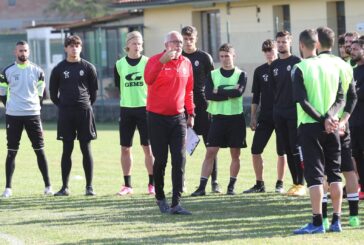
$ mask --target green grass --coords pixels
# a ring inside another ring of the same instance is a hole
[[[0,244],[8,244],[3,234],[9,235],[28,244],[166,244],[185,243],[200,244],[204,243],[223,244],[361,244],[364,233],[363,229],[353,229],[348,226],[348,209],[345,201],[343,211],[343,224],[344,232],[340,234],[327,233],[322,235],[293,236],[292,231],[310,220],[310,209],[308,197],[296,198],[279,195],[273,192],[276,179],[276,164],[275,148],[271,140],[264,154],[266,186],[268,193],[260,195],[241,195],[231,196],[211,194],[202,198],[193,198],[188,196],[198,185],[202,160],[205,152],[201,143],[193,156],[187,158],[186,175],[187,192],[182,199],[183,206],[194,212],[192,216],[185,217],[160,214],[153,197],[146,195],[148,177],[143,162],[143,154],[138,144],[138,137],[135,137],[133,179],[134,195],[129,197],[119,197],[115,195],[123,182],[120,164],[120,153],[119,138],[116,124],[98,124],[98,139],[92,142],[92,147],[95,164],[94,175],[94,185],[97,197],[84,197],[85,183],[79,147],[76,143],[73,155],[73,166],[70,179],[71,197],[43,197],[43,184],[29,140],[24,131],[19,153],[16,160],[16,166],[13,182],[13,196],[8,199],[0,199]],[[56,140],[55,124],[45,124],[46,150],[53,189],[57,190],[61,185],[60,162],[62,143]],[[250,147],[242,150],[240,172],[236,186],[239,193],[250,187],[255,181],[251,164]],[[228,149],[222,149],[219,154],[219,181],[224,192],[228,183],[230,158]],[[0,160],[5,162],[6,152],[6,137],[3,122],[0,131],[1,140],[0,145]],[[170,201],[171,193],[170,163],[166,171],[166,192]],[[0,163],[0,187],[5,185],[4,163]],[[291,182],[288,170],[285,180],[286,190]],[[247,145],[251,145],[252,132],[248,129]],[[364,215],[360,218],[364,222]]]

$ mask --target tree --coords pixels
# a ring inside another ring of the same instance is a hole
[[[108,4],[110,4],[111,0],[55,0],[51,0],[47,9],[46,12],[51,13],[56,13],[60,15],[65,17],[75,15],[84,15],[85,18],[91,18],[95,17],[104,16],[108,11]]]

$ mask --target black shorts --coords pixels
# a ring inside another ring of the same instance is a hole
[[[299,142],[302,150],[304,161],[304,174],[308,187],[323,184],[325,172],[326,172],[328,183],[341,182],[340,171],[341,156],[340,149],[340,141],[338,133],[327,134],[324,129],[323,125],[316,123],[308,123],[299,126]]]
[[[246,127],[244,113],[237,115],[226,116],[218,115],[212,116],[212,118],[206,144],[207,147],[216,147],[227,148],[225,147],[234,148],[247,148],[246,141]]]
[[[364,139],[363,134],[364,124],[362,127],[358,126],[352,127],[350,129],[351,134],[351,138],[352,156],[355,158],[359,158],[363,157],[364,153]]]
[[[291,155],[295,154],[297,151],[297,121],[296,112],[295,108],[287,108],[289,109],[281,108],[274,108],[273,114],[273,118],[275,125],[276,135],[278,142],[281,142],[283,148],[285,153]]]
[[[341,171],[344,172],[348,172],[353,171],[355,170],[354,165],[354,163],[352,159],[352,154],[351,145],[350,132],[348,128],[347,129],[344,135],[340,137],[341,149]]]
[[[210,117],[209,113],[205,110],[199,108],[195,108],[195,113],[196,115],[194,119],[194,125],[193,129],[195,130],[196,134],[201,135],[208,135],[208,133],[210,125]]]
[[[195,101],[195,113],[196,115],[194,119],[194,125],[193,129],[195,130],[196,134],[201,135],[207,137],[209,129],[211,117],[207,111],[207,102],[204,98],[200,98],[200,96],[196,96],[198,97],[194,97]]]
[[[57,136],[58,140],[68,141],[72,141],[76,139],[76,136],[79,141],[89,141],[97,138],[96,126],[95,125],[95,120],[92,108],[63,107],[59,107],[58,115]]]
[[[134,133],[137,127],[139,133],[141,145],[148,146],[149,144],[149,140],[147,128],[147,116],[146,107],[131,108],[121,107],[120,109],[119,126],[120,146],[130,147],[132,146]]]
[[[28,116],[16,116],[6,115],[6,124],[7,144],[8,150],[14,150],[14,151],[18,150],[22,134],[24,127],[30,140],[32,144],[32,148],[35,150],[42,149],[44,146],[44,138],[42,125],[40,115]]]
[[[275,125],[273,120],[269,121],[270,120],[259,120],[253,137],[253,141],[251,149],[251,153],[254,154],[262,154],[264,149],[266,146],[272,134],[275,129]],[[280,142],[278,137],[276,137],[276,148],[277,154],[282,157],[285,153],[284,152],[283,144]]]

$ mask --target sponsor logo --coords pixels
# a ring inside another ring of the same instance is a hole
[[[140,81],[142,79],[142,75],[140,75],[140,72],[135,72],[131,73],[125,76],[125,79],[129,81]]]
[[[141,81],[136,82],[132,81],[133,82],[129,82],[125,83],[125,87],[129,87],[142,86],[145,84]]]
[[[69,71],[65,71],[63,72],[64,76],[65,79],[69,78],[70,71],[69,73]]]
[[[268,80],[268,74],[263,74],[265,75],[262,75],[264,81],[267,82]]]
[[[278,76],[278,68],[275,68],[273,71],[273,75],[276,76]]]
[[[128,82],[125,83],[125,87],[129,87],[142,86],[144,85],[144,82],[140,80],[142,80],[142,76],[140,72],[134,72],[125,76],[125,78]]]

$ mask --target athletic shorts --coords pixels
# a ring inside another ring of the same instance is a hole
[[[340,141],[338,133],[327,134],[324,129],[323,124],[315,123],[305,124],[299,126],[299,140],[303,155],[304,161],[304,174],[308,187],[323,184],[325,172],[326,172],[328,183],[341,182],[340,170],[341,156]]]
[[[208,133],[210,125],[210,117],[209,113],[205,110],[199,109],[200,108],[195,108],[195,113],[196,115],[194,119],[194,127],[193,127],[197,135],[208,135]]]
[[[206,144],[206,147],[216,147],[227,148],[225,147],[234,148],[247,148],[246,141],[246,125],[245,120],[244,113],[237,115],[226,116],[220,115],[212,116],[212,118]]]
[[[206,110],[207,110],[207,102],[204,98],[196,97],[195,100],[195,113],[196,115],[194,119],[194,126],[193,128],[198,135],[203,135],[207,136],[208,134],[210,123],[211,118],[209,114]]]
[[[254,154],[262,154],[264,149],[266,146],[272,134],[275,129],[275,125],[273,120],[269,121],[270,120],[259,120],[253,137],[253,141],[251,149],[251,153]],[[280,142],[278,137],[276,137],[276,148],[277,154],[282,157],[285,153],[284,152],[283,144]]]
[[[133,143],[133,139],[134,133],[137,127],[139,133],[140,139],[140,143],[145,146],[149,145],[149,140],[147,128],[147,116],[146,107],[131,108],[121,107],[120,109],[119,126],[120,146],[131,147]]]
[[[32,148],[35,150],[42,149],[44,146],[44,138],[42,125],[40,115],[28,116],[16,116],[6,115],[6,124],[7,144],[8,150],[18,150],[22,134],[23,129],[24,127],[30,140],[32,144]]]
[[[67,107],[59,107],[58,115],[57,136],[57,140],[68,141],[72,141],[76,139],[76,136],[79,141],[88,141],[96,139],[97,135],[94,115],[93,112],[92,107],[87,108]]]
[[[273,118],[275,125],[276,134],[277,140],[281,143],[285,153],[289,155],[294,155],[297,151],[297,121],[296,112],[295,108],[281,109],[283,108],[274,108],[273,114]]]
[[[352,156],[355,158],[360,158],[364,155],[364,139],[363,135],[364,125],[362,127],[358,126],[352,127],[350,129],[351,134],[351,138]],[[361,157],[359,157],[360,155]]]
[[[341,171],[344,172],[348,172],[353,171],[355,170],[354,165],[354,163],[352,159],[351,140],[350,136],[350,132],[348,128],[347,129],[344,135],[340,137],[341,149]]]

